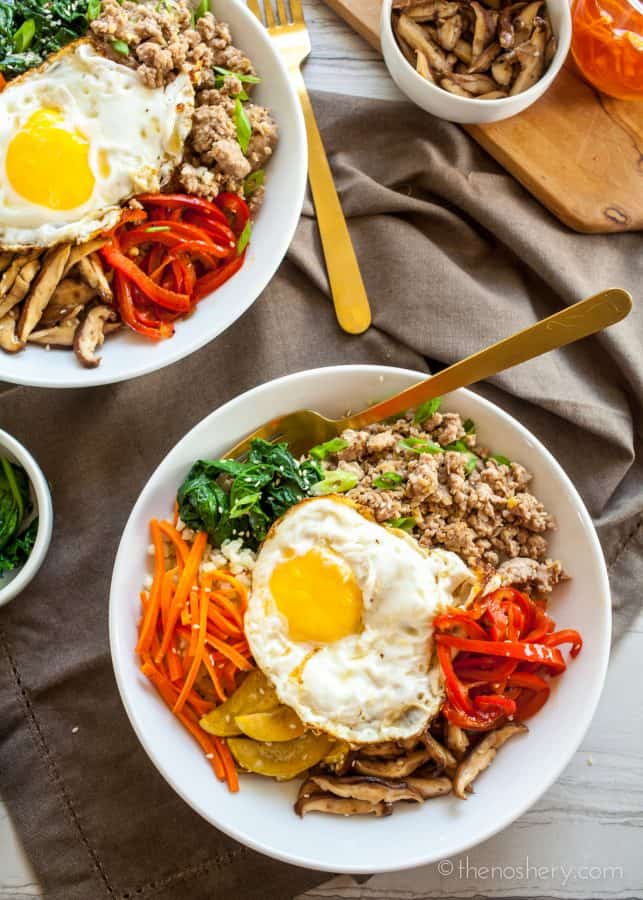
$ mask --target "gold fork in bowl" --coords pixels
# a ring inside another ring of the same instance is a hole
[[[285,440],[294,456],[300,456],[317,444],[334,438],[347,428],[358,429],[411,409],[436,397],[483,380],[521,363],[594,334],[620,321],[631,311],[632,296],[623,289],[611,288],[570,306],[456,363],[396,395],[376,404],[357,414],[338,419],[331,419],[311,410],[301,410],[270,420],[246,437],[225,455],[230,458],[244,457],[254,439],[261,438],[272,442]]]
[[[276,0],[276,16],[272,6],[272,0],[263,0],[263,14],[259,0],[247,0],[248,7],[268,30],[285,63],[301,104],[306,128],[309,155],[308,174],[336,317],[341,327],[348,333],[357,334],[364,332],[371,324],[371,313],[364,285],[326,154],[300,67],[311,52],[311,44],[300,0],[289,0],[290,16],[288,15],[287,0]]]

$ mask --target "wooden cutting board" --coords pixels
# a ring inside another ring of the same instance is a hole
[[[566,225],[577,231],[591,233],[643,230],[643,102],[615,100],[599,93],[589,86],[576,71],[571,55],[556,80],[543,97],[525,111],[509,119],[487,125],[463,126],[472,137]],[[379,24],[381,0],[326,0],[327,4],[375,48],[379,50]]]

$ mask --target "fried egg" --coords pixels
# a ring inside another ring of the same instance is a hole
[[[281,702],[292,708],[306,725],[352,743],[367,743],[407,738],[420,733],[437,713],[444,694],[439,667],[433,659],[432,622],[437,612],[464,599],[476,582],[474,575],[455,553],[441,550],[424,551],[411,537],[373,522],[347,501],[333,496],[302,501],[274,525],[258,554],[244,628],[256,663],[271,681]]]
[[[134,70],[101,56],[89,41],[81,40],[48,59],[42,66],[12,81],[0,95],[0,248],[17,249],[27,246],[48,246],[61,241],[83,241],[118,222],[121,203],[136,193],[158,191],[181,158],[184,142],[190,130],[195,95],[188,75],[182,74],[164,88],[146,88]]]

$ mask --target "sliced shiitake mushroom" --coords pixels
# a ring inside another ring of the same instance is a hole
[[[373,776],[386,779],[399,778],[404,778],[414,772],[430,759],[430,755],[426,749],[422,749],[407,754],[396,759],[356,759],[353,763],[354,770],[360,774]]]
[[[35,330],[31,332],[28,338],[28,343],[35,343],[41,345],[59,348],[72,348],[74,343],[74,338],[76,330],[79,324],[79,318],[73,317],[65,320],[58,325],[51,328]]]
[[[10,310],[17,306],[26,296],[40,268],[40,262],[38,258],[33,258],[27,260],[20,268],[17,273],[13,284],[8,292],[0,302],[0,317],[2,317]]]
[[[421,739],[431,759],[433,759],[441,769],[453,768],[457,765],[457,761],[449,749],[445,747],[428,731],[422,735]]]
[[[302,817],[310,812],[319,812],[345,816],[360,815],[373,815],[378,817],[391,815],[393,809],[392,804],[381,801],[374,803],[369,801],[350,798],[344,798],[321,792],[314,783],[307,781],[302,787],[294,807],[297,814]]]
[[[316,774],[311,776],[310,780],[322,790],[343,798],[348,798],[376,803],[380,802],[393,803],[402,800],[407,800],[422,803],[423,799],[419,791],[411,787],[404,781],[390,781],[370,776],[351,776],[339,777]]]
[[[485,48],[479,56],[472,60],[471,64],[467,70],[467,74],[480,74],[486,72],[501,51],[500,43],[494,41]]]
[[[10,263],[3,272],[0,278],[0,298],[5,297],[13,286],[18,274],[24,265],[35,258],[39,255],[38,251],[34,251],[12,256]]]
[[[435,82],[425,54],[421,50],[416,50],[416,69],[419,74],[427,80],[431,82]]]
[[[491,67],[491,73],[495,81],[500,85],[504,87],[509,86],[513,77],[513,67],[512,63],[505,59],[494,62]]]
[[[2,273],[8,268],[12,261],[14,256],[14,253],[10,251],[2,251],[0,254],[0,273]]]
[[[459,764],[453,780],[453,789],[456,795],[462,799],[466,799],[466,790],[478,775],[489,766],[501,746],[514,735],[528,731],[527,727],[520,723],[511,723],[487,734],[480,742]]]
[[[431,39],[423,28],[404,14],[399,17],[397,28],[400,35],[414,50],[420,50],[425,56],[430,66],[435,72],[445,74],[448,70],[444,54],[433,40]]]
[[[450,778],[446,776],[433,776],[420,774],[411,776],[406,779],[408,785],[419,792],[424,800],[450,793],[452,789],[452,783]]]
[[[500,12],[498,26],[498,39],[501,46],[505,49],[510,49],[514,46],[515,38],[514,18],[518,12],[525,8],[527,2],[517,2],[504,7]]]
[[[84,282],[70,277],[65,277],[60,281],[55,290],[41,317],[40,324],[46,327],[56,324],[64,318],[73,310],[81,308],[96,296],[94,289]]]
[[[17,310],[12,309],[3,316],[0,320],[0,348],[9,353],[14,353],[22,349],[25,345],[16,337],[16,328],[18,315]]]
[[[438,20],[437,35],[437,41],[444,50],[451,51],[453,50],[462,33],[463,27],[462,17],[457,13],[447,18]]]
[[[94,253],[108,242],[105,238],[95,238],[84,243],[76,245],[71,248],[70,254],[64,269],[63,276],[66,276],[70,271],[81,259]]]
[[[116,317],[114,310],[108,305],[98,305],[89,309],[75,333],[74,340],[74,351],[81,364],[87,368],[95,368],[100,364],[100,358],[96,354],[96,349],[102,346],[104,339],[104,329],[106,322],[115,321]]]
[[[101,300],[107,303],[111,303],[113,296],[111,287],[105,275],[101,260],[97,253],[92,253],[81,258],[77,265],[78,271],[82,279],[97,293]]]
[[[538,81],[543,74],[545,62],[545,26],[537,23],[529,41],[522,43],[515,48],[516,55],[520,66],[520,71],[509,92],[513,96],[526,90]]]
[[[457,760],[461,760],[469,747],[469,739],[465,731],[457,725],[447,722],[445,735],[447,746]]]
[[[70,244],[62,244],[50,248],[45,254],[42,260],[42,265],[34,284],[23,305],[18,327],[18,336],[21,341],[27,340],[36,327],[56,287],[61,279],[64,268],[70,253]]]
[[[498,17],[496,13],[484,6],[477,0],[472,0],[470,5],[475,14],[475,22],[472,45],[473,58],[476,59],[482,52],[494,39]]]

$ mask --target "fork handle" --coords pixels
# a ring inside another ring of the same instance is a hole
[[[591,335],[623,319],[632,309],[632,296],[624,290],[613,287],[577,303],[456,363],[423,381],[353,417],[342,420],[341,427],[361,428],[418,406],[422,403],[441,395],[483,380],[518,364]]]
[[[372,322],[368,299],[326,154],[302,73],[298,66],[292,66],[291,75],[302,106],[307,135],[309,152],[308,173],[335,311],[339,324],[347,333],[358,334],[364,332]]]

